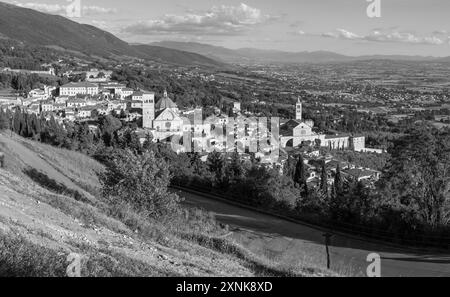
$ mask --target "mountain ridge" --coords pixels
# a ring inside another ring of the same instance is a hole
[[[107,57],[115,56],[134,57],[142,59],[154,60],[162,63],[186,65],[195,65],[213,67],[225,66],[222,63],[195,53],[187,52],[168,48],[164,50],[159,47],[149,45],[141,46],[132,45],[120,39],[108,32],[91,25],[78,23],[62,16],[48,14],[31,9],[17,6],[8,3],[0,2],[0,36],[34,45],[47,46],[66,49],[89,55]]]
[[[411,61],[432,61],[443,62],[450,61],[450,57],[442,57],[398,55],[373,55],[349,56],[329,51],[312,51],[292,52],[276,50],[269,50],[249,48],[230,49],[224,47],[194,42],[162,41],[151,43],[151,45],[194,52],[194,51],[205,56],[227,63],[258,62],[302,63],[339,62],[346,62],[368,60],[388,60]]]

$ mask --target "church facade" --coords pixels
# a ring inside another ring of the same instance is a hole
[[[325,147],[332,149],[351,149],[357,151],[365,151],[365,136],[333,135],[328,135],[315,133],[313,130],[314,126],[314,122],[310,120],[303,120],[302,111],[302,103],[299,98],[296,104],[296,118],[288,121],[280,126],[280,146],[284,148],[289,147],[296,147],[302,144],[308,143],[311,145],[315,145]]]
[[[165,91],[163,96],[155,105],[154,93],[152,97],[143,98],[142,112],[143,116],[143,129],[151,129],[154,139],[160,141],[171,137],[174,135],[183,135],[183,121],[179,114],[178,106],[168,97],[167,91]]]

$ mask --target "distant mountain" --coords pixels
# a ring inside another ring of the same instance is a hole
[[[257,61],[279,62],[282,63],[305,63],[309,62],[313,63],[330,62],[337,62],[350,61],[352,57],[349,57],[332,52],[325,51],[303,52],[290,52],[270,50],[262,50],[247,48],[235,50],[240,54],[246,56]]]
[[[448,57],[446,57],[440,58],[436,60],[437,62],[450,63],[450,56]]]
[[[445,58],[441,58],[418,56],[396,55],[368,55],[355,57],[343,55],[327,51],[299,52],[291,52],[272,50],[262,50],[249,48],[235,49],[235,50],[217,46],[191,42],[161,41],[163,42],[152,43],[152,45],[192,52],[200,54],[216,60],[228,63],[262,62],[285,63],[311,63],[334,62],[344,62],[368,60],[386,60],[409,61],[450,61],[450,57]]]
[[[150,45],[180,50],[184,51],[197,53],[207,57],[225,62],[242,62],[249,61],[249,58],[245,55],[241,54],[237,51],[223,47],[199,43],[191,42],[162,41],[153,43]]]
[[[144,45],[131,45],[124,41],[107,32],[90,25],[82,24],[73,21],[61,16],[42,13],[34,10],[0,2],[0,34],[1,38],[8,38],[32,44],[46,46],[50,46],[54,48],[61,48],[85,54],[105,57],[116,56],[127,56],[148,59],[166,63],[188,65],[219,66],[223,66],[223,64],[198,54],[185,52],[175,49],[166,49],[159,47]]]

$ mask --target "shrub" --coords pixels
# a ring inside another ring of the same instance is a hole
[[[157,159],[152,151],[137,155],[129,150],[124,150],[117,152],[108,164],[105,172],[99,174],[104,197],[108,199],[112,204],[116,204],[124,202],[132,206],[136,211],[143,212],[152,217],[158,217],[175,213],[179,210],[179,197],[175,194],[169,193],[167,188],[170,181],[170,176],[168,166],[164,160]]]

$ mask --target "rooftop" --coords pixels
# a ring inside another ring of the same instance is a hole
[[[169,108],[177,108],[177,105],[168,97],[167,92],[164,92],[164,96],[156,103],[155,107],[157,110],[161,110]]]
[[[99,87],[95,84],[87,82],[71,82],[67,84],[66,84],[60,87],[63,88],[95,88]]]

